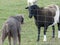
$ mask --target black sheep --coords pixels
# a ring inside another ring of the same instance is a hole
[[[46,41],[46,33],[48,26],[52,26],[53,32],[53,39],[55,36],[55,30],[54,26],[57,22],[58,24],[58,30],[60,30],[59,27],[60,26],[59,23],[59,7],[56,5],[50,5],[46,7],[40,7],[36,5],[33,5],[25,8],[28,9],[29,13],[29,18],[33,18],[31,17],[34,16],[36,27],[37,25],[38,31],[38,36],[37,41],[39,41],[40,33],[40,27],[44,27],[44,41]],[[60,36],[58,36],[59,37],[60,39]],[[59,33],[58,35],[60,35]],[[60,34],[60,31],[59,32]]]

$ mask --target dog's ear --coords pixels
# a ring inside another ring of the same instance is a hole
[[[24,18],[22,18],[21,23],[22,24],[24,24]]]
[[[21,24],[24,24],[24,15],[21,15]]]
[[[30,8],[28,7],[24,8],[26,9]]]

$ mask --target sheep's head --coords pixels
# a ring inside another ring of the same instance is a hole
[[[37,5],[34,5],[24,8],[29,10],[29,18],[32,18],[32,16],[36,15],[37,12],[36,11]]]
[[[32,18],[32,16],[36,16],[38,13],[39,10],[40,12],[43,8],[42,6],[41,8],[36,5],[34,5],[24,8],[29,10],[29,18]]]

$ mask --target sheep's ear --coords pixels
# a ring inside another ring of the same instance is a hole
[[[30,8],[28,7],[24,8],[26,9]]]

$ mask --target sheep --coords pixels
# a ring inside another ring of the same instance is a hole
[[[21,41],[20,37],[21,39],[21,33],[20,35],[21,31],[21,24],[25,23],[24,22],[24,17],[20,14],[16,15],[18,16],[10,16],[5,22],[2,27],[2,45],[3,45],[4,41],[8,35],[9,45],[11,45],[11,36],[13,39],[13,45],[16,45],[17,43],[17,38],[18,36],[19,45],[20,45],[20,39]]]
[[[28,6],[35,5],[37,2],[37,0],[27,0],[27,2]]]
[[[40,37],[39,39],[40,35],[40,28],[43,27],[44,27],[44,37],[43,41],[47,41],[46,32],[48,27],[51,26],[52,26],[53,32],[53,36],[52,36],[54,39],[55,35],[55,29],[54,25],[57,24],[58,24],[58,36],[60,39],[60,23],[58,22],[60,22],[59,18],[60,18],[59,10],[59,6],[57,5],[53,5],[55,4],[44,7],[40,7],[37,5],[32,5],[28,7],[25,8],[28,9],[29,13],[29,18],[32,18],[32,15],[34,17],[36,26],[37,26],[38,30],[38,36],[37,41],[39,41]]]

